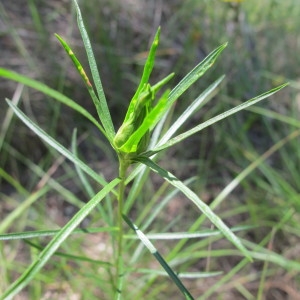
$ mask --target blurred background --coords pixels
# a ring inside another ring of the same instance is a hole
[[[258,244],[292,210],[291,216],[268,242],[271,249],[286,259],[300,260],[300,152],[299,148],[300,108],[300,2],[296,0],[247,0],[243,1],[199,0],[150,0],[91,0],[79,2],[96,57],[104,89],[116,128],[121,124],[127,106],[137,86],[150,43],[157,28],[161,25],[161,41],[151,82],[156,82],[171,72],[177,73],[170,86],[175,86],[184,75],[220,44],[228,42],[227,47],[211,70],[177,101],[174,114],[178,113],[216,79],[225,74],[226,78],[218,94],[192,118],[186,129],[289,80],[290,86],[262,103],[208,128],[167,152],[167,159],[161,158],[161,164],[182,179],[198,176],[191,186],[208,204],[239,174],[264,154],[265,158],[239,185],[216,211],[231,226],[247,224],[260,226],[260,230],[250,230],[245,237]],[[37,204],[26,216],[34,221],[28,222],[23,217],[20,227],[16,224],[9,230],[20,231],[42,225],[48,228],[64,224],[76,210],[62,191],[64,187],[83,201],[88,200],[72,166],[46,145],[9,111],[4,98],[14,99],[26,114],[66,147],[70,146],[73,129],[77,127],[80,154],[93,168],[111,179],[117,175],[116,158],[95,127],[73,111],[41,93],[18,84],[0,78],[0,119],[1,123],[0,158],[0,213],[1,219],[15,209],[25,196],[38,189],[44,182],[46,173],[63,187],[54,189],[43,204]],[[81,38],[77,26],[75,12],[70,0],[0,0],[0,67],[12,70],[42,82],[71,98],[96,116],[93,104],[81,79],[53,34],[60,34],[69,44],[88,71],[88,66]],[[271,265],[267,278],[262,299],[300,299],[298,272],[290,272],[283,266]],[[179,200],[168,207],[169,216],[181,214],[186,223],[197,214],[187,201]],[[236,274],[235,280],[240,280],[248,274],[254,274],[252,279],[245,279],[248,290],[258,290],[259,274],[264,266],[258,262],[241,274]],[[220,299],[250,299],[234,286],[226,286]],[[230,271],[237,261],[222,257],[218,261],[219,269]],[[146,187],[150,190],[157,188],[154,184]],[[211,278],[208,285],[215,284]],[[199,286],[197,293],[202,294]]]

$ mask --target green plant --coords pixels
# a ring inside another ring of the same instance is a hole
[[[184,140],[190,136],[219,121],[266,98],[283,88],[285,84],[264,93],[204,122],[185,132],[173,137],[178,130],[190,117],[200,107],[214,94],[223,77],[208,87],[177,119],[173,124],[167,127],[166,119],[170,112],[170,108],[181,95],[212,66],[220,54],[226,48],[225,43],[212,52],[177,84],[172,90],[167,89],[157,98],[159,91],[172,79],[173,73],[152,86],[149,82],[150,76],[154,66],[156,50],[159,42],[160,29],[156,32],[143,72],[140,83],[130,103],[123,123],[116,134],[103,89],[90,42],[84,26],[80,10],[76,1],[74,0],[78,18],[78,23],[87,54],[95,88],[87,76],[81,64],[69,46],[60,36],[56,35],[73,62],[82,78],[95,105],[100,122],[72,100],[40,83],[18,74],[4,69],[0,69],[0,75],[9,79],[17,81],[40,91],[69,106],[83,115],[101,131],[117,154],[119,163],[119,176],[109,183],[77,157],[75,149],[71,152],[46,133],[11,102],[7,101],[17,116],[30,128],[46,142],[62,154],[103,187],[97,194],[90,199],[60,231],[50,233],[55,235],[51,241],[40,253],[38,257],[16,281],[2,295],[2,299],[9,299],[15,295],[28,284],[67,238],[91,211],[109,194],[113,194],[117,200],[117,208],[115,216],[117,230],[111,227],[114,249],[114,260],[107,266],[111,279],[111,287],[116,299],[121,299],[124,295],[123,287],[131,267],[124,262],[124,246],[125,234],[124,221],[134,230],[139,238],[161,265],[187,299],[194,298],[167,262],[142,231],[132,222],[128,216],[130,196],[126,197],[125,188],[130,182],[134,180],[133,188],[141,188],[142,178],[146,171],[146,167],[157,173],[164,180],[187,196],[195,205],[218,229],[230,242],[250,260],[255,256],[246,249],[244,245],[228,226],[184,183],[169,172],[161,167],[154,161],[157,154]],[[16,236],[20,238],[26,238],[31,237],[23,233]],[[31,236],[43,236],[40,231]],[[39,194],[47,193],[47,189],[42,189]],[[186,240],[189,236],[187,232],[182,238]],[[74,134],[73,141],[76,146],[76,135]],[[13,235],[6,234],[7,239]]]

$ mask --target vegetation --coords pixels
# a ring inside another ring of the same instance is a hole
[[[297,9],[293,1],[282,4],[266,0],[260,3],[256,12],[252,11],[249,2],[231,1],[224,3],[218,1],[219,8],[189,0],[183,4],[148,4],[148,12],[154,11],[156,16],[173,12],[167,23],[161,16],[162,34],[158,28],[148,51],[134,56],[134,38],[128,43],[135,27],[113,42],[111,14],[138,14],[132,6],[104,0],[103,19],[96,25],[90,21],[94,19],[92,1],[82,5],[83,18],[78,3],[74,0],[80,34],[87,54],[87,63],[80,51],[73,51],[61,34],[56,36],[77,70],[89,93],[78,91],[76,77],[64,73],[68,62],[55,58],[52,66],[60,65],[61,74],[52,71],[51,87],[42,83],[38,75],[35,58],[28,51],[19,34],[10,24],[6,6],[0,4],[1,15],[15,44],[29,66],[26,76],[5,68],[0,68],[0,76],[4,77],[7,91],[13,81],[19,83],[3,117],[0,142],[1,154],[1,252],[1,300],[16,297],[31,299],[85,298],[90,299],[183,299],[223,299],[228,294],[235,299],[284,299],[288,296],[298,298],[300,264],[297,248],[299,244],[299,129],[296,80],[291,80],[291,86],[278,93],[286,85],[284,76],[294,78],[294,65],[287,74],[282,69],[288,58],[273,60],[272,54],[289,55],[279,43],[267,52],[251,24],[277,26],[278,14]],[[51,56],[47,48],[47,31],[43,24],[60,13],[58,9],[43,19],[36,1],[28,1],[28,8],[45,56]],[[199,24],[193,24],[203,10],[205,27],[216,29],[208,41],[208,32],[199,30]],[[282,40],[283,45],[292,42],[296,24],[291,21],[285,25],[289,32]],[[96,40],[105,46],[105,55],[96,62],[93,50]],[[258,107],[253,105],[270,96],[283,98]],[[240,55],[222,53],[227,45],[226,41]],[[140,79],[136,77],[134,67],[143,61]],[[200,60],[190,72],[186,67],[196,58]],[[226,40],[222,37],[222,22],[228,26]],[[187,30],[182,28],[181,18],[191,21]],[[14,115],[36,135],[27,137],[28,133]],[[129,90],[135,83],[137,87],[130,101]],[[219,75],[229,70],[227,82]],[[97,64],[104,70],[100,80]],[[264,18],[268,18],[268,23],[255,24]],[[240,41],[245,41],[244,47],[238,49]],[[164,25],[170,36],[164,36]],[[145,25],[150,17],[145,13]],[[180,47],[169,43],[173,39]],[[62,2],[60,9],[69,7]],[[215,48],[209,55],[205,51]],[[100,33],[98,25],[104,25]],[[148,35],[143,32],[141,40]],[[187,38],[182,40],[182,31]],[[45,143],[40,144],[36,136]],[[122,112],[126,106],[125,118]],[[87,102],[94,104],[95,110]]]

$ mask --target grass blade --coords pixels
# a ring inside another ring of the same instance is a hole
[[[77,165],[85,172],[97,182],[104,186],[108,183],[86,164],[83,162],[78,158],[71,152],[59,143],[49,135],[31,120],[16,106],[10,101],[6,100],[8,104],[13,110],[17,116],[21,119],[21,121],[40,137],[43,140],[48,144],[75,164]]]
[[[41,92],[46,95],[47,95],[68,106],[78,112],[85,117],[90,121],[104,134],[106,133],[103,128],[99,123],[89,112],[72,100],[59,92],[53,89],[42,83],[19,74],[3,68],[0,68],[0,76],[23,84]]]
[[[95,193],[91,185],[85,175],[82,171],[82,169],[77,166],[79,165],[75,165],[76,171],[84,189],[89,197],[91,197],[96,194]],[[72,139],[72,151],[74,155],[75,156],[79,158],[77,148],[77,130],[75,129],[73,130]]]
[[[0,153],[2,149],[4,144],[5,138],[9,130],[8,130],[10,126],[13,116],[13,111],[10,109],[9,108],[3,117],[3,121],[1,122],[0,137]],[[19,83],[16,89],[12,98],[12,102],[18,105],[19,102],[23,91],[24,85]]]
[[[171,139],[167,142],[160,146],[156,147],[147,153],[148,154],[153,154],[159,152],[172,146],[182,141],[192,135],[217,122],[226,118],[250,106],[255,104],[264,99],[272,95],[288,85],[289,84],[284,84],[282,85],[262,94],[243,103],[227,111],[216,116],[197,126]]]
[[[73,0],[76,9],[78,26],[83,40],[89,63],[92,75],[96,88],[98,96],[100,111],[101,109],[100,120],[103,125],[108,137],[109,141],[112,141],[115,135],[115,131],[113,125],[111,117],[107,104],[106,98],[103,89],[101,81],[96,62],[92,48],[87,32],[85,28],[83,20],[79,6],[76,0]]]
[[[44,188],[38,191],[31,194],[18,205],[18,207],[11,212],[8,216],[1,220],[0,227],[0,233],[6,231],[9,226],[18,219],[21,214],[26,210],[35,202],[41,197],[48,192],[49,188],[48,187],[44,187]]]
[[[255,107],[250,107],[246,109],[248,110],[266,117],[271,118],[298,128],[300,128],[300,121],[297,119],[296,118],[285,115],[282,114],[262,107],[253,106]]]
[[[11,185],[20,195],[24,196],[28,196],[29,194],[29,193],[26,188],[23,187],[21,183],[8,173],[1,167],[0,168],[0,178],[3,179]],[[1,154],[1,150],[0,152]]]
[[[37,231],[33,231],[19,232],[12,233],[0,234],[0,239],[1,241],[8,240],[17,240],[24,239],[37,238],[51,236],[55,236],[60,230],[42,230]],[[88,228],[76,229],[71,233],[74,234],[87,234],[103,232],[114,232],[118,231],[118,227],[103,227],[99,228]]]
[[[204,231],[192,232],[177,232],[155,233],[151,233],[147,234],[147,238],[150,240],[170,240],[191,239],[196,239],[222,235],[222,232],[219,230],[202,230]],[[243,226],[239,226],[231,228],[231,231],[234,232],[241,231],[245,231],[251,229],[256,228],[259,226],[251,225],[245,225]],[[138,237],[129,235],[130,236],[125,236],[126,239],[138,239],[136,238]],[[0,235],[0,239],[1,241],[1,237]]]
[[[190,300],[194,299],[193,297],[186,288],[181,281],[161,255],[152,243],[142,231],[133,223],[131,221],[126,215],[123,215],[123,218],[130,227],[134,230],[141,241],[147,248],[150,252],[157,260],[165,270],[169,276],[177,286],[182,293],[185,297],[185,298]]]
[[[27,286],[28,284],[39,271],[47,262],[54,253],[72,232],[83,220],[95,207],[108,193],[112,191],[115,186],[121,181],[117,178],[109,183],[78,211],[75,215],[58,233],[43,250],[38,257],[27,269],[6,291],[2,294],[0,299],[11,299],[20,292],[23,288]]]
[[[191,190],[172,174],[159,166],[153,162],[153,161],[146,157],[137,157],[136,160],[146,165],[152,170],[157,173],[171,184],[177,188],[191,200],[207,217],[223,234],[229,241],[233,244],[251,261],[252,261],[251,255],[250,255],[248,250],[244,246],[238,238],[227,226],[210,208],[208,205],[207,205]]]
[[[219,271],[215,272],[183,272],[177,273],[177,276],[180,278],[194,279],[199,278],[205,278],[217,276],[223,274],[223,272]],[[138,273],[145,274],[149,274],[159,276],[166,276],[169,275],[162,271],[150,269],[138,269],[136,270]]]
[[[211,287],[207,289],[203,295],[199,298],[203,300],[210,299],[212,294],[218,292],[219,288],[226,283],[234,280],[235,277],[241,269],[245,267],[248,263],[246,259],[243,259],[226,274],[217,282]],[[281,220],[274,226],[272,226],[272,229],[269,234],[266,235],[260,243],[254,245],[256,246],[252,249],[252,252],[256,251],[260,248],[266,246],[266,245],[269,241],[272,234],[272,232],[280,230],[285,224],[292,216],[294,212],[292,209],[287,211]],[[264,259],[266,260],[267,259],[267,255],[265,255]],[[251,249],[251,244],[247,246]]]
[[[89,258],[85,256],[82,256],[74,255],[63,252],[56,251],[56,252],[52,254],[55,256],[61,257],[78,262],[88,262],[94,264],[110,267],[111,267],[111,263],[110,262],[92,259]],[[25,240],[24,242],[31,247],[36,249],[37,250],[42,251],[43,249],[43,247],[32,242],[28,240]]]

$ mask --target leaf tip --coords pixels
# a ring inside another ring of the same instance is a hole
[[[154,39],[154,43],[157,45],[158,45],[160,37],[161,29],[161,27],[159,26],[156,32]]]
[[[61,42],[63,40],[61,36],[59,34],[55,33],[54,32],[54,36]]]
[[[287,82],[283,84],[282,87],[283,88],[290,85],[290,82]]]

